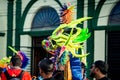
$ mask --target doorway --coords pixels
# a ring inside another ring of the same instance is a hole
[[[119,75],[118,74],[120,71],[120,31],[109,31],[108,34],[108,66],[109,64],[108,77],[112,78],[111,79],[111,80],[115,80],[119,79]]]
[[[31,63],[32,61],[31,65],[32,71],[31,69],[32,73],[32,76],[38,76],[39,74],[39,70],[38,65],[39,61],[40,61],[46,57],[50,57],[50,54],[43,48],[41,44],[42,40],[47,39],[48,36],[43,36],[41,37],[32,37],[32,46],[33,44],[32,53],[32,57],[31,61],[32,59]]]

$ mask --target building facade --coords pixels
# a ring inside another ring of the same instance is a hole
[[[30,63],[28,67],[26,69],[31,72],[32,75],[37,75],[38,71],[36,67],[38,63],[38,61],[42,59],[46,56],[50,56],[48,54],[44,54],[45,52],[41,45],[41,41],[50,35],[55,28],[60,25],[60,9],[66,4],[75,6],[74,11],[74,19],[85,17],[93,17],[92,20],[85,21],[84,23],[79,26],[82,27],[88,27],[92,35],[91,36],[87,41],[86,44],[86,52],[88,52],[91,54],[87,57],[88,69],[89,69],[92,62],[99,59],[102,60],[106,61],[109,65],[109,72],[108,76],[112,79],[114,78],[118,79],[116,75],[117,72],[120,71],[119,67],[120,67],[118,64],[120,64],[120,50],[119,52],[120,46],[120,36],[119,38],[120,30],[120,1],[118,0],[0,0],[0,29],[0,58],[7,56],[12,55],[13,52],[7,46],[11,46],[18,50],[24,51],[30,59]],[[89,70],[88,73],[89,75]]]

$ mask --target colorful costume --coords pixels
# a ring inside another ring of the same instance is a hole
[[[52,35],[48,37],[48,39],[42,41],[42,45],[44,49],[45,49],[51,54],[54,56],[53,61],[55,64],[56,65],[58,63],[62,63],[60,64],[65,65],[68,67],[65,67],[65,80],[82,80],[81,66],[81,62],[82,58],[86,57],[88,54],[83,53],[84,49],[84,45],[83,43],[89,38],[91,34],[89,32],[88,34],[88,29],[83,29],[79,27],[77,27],[77,23],[78,24],[88,19],[91,19],[91,17],[87,17],[85,18],[81,18],[71,22],[71,23],[66,24],[62,24],[57,28],[53,31]],[[70,77],[70,71],[72,75]],[[57,70],[57,65],[56,68]]]
[[[20,58],[22,62],[21,68],[20,66],[14,66],[14,67],[10,65],[11,55],[8,59],[7,57],[0,60],[1,65],[0,66],[1,67],[5,69],[1,74],[1,80],[7,80],[8,77],[16,77],[17,76],[18,77],[21,73],[22,70],[23,72],[22,68],[25,68],[29,62],[29,60],[25,54],[26,53],[20,52],[22,51],[17,51],[11,47],[9,45],[9,48],[16,54],[14,55],[18,55]],[[26,71],[24,71],[22,76],[22,80],[31,80],[32,79],[30,73]],[[19,62],[18,63],[19,65]],[[21,77],[20,76],[20,78],[21,78]]]
[[[56,66],[55,69],[59,68],[58,67],[57,64],[59,64],[59,63],[65,66],[64,73],[64,79],[67,80],[82,80],[81,62],[82,61],[84,61],[86,64],[86,57],[88,54],[87,52],[85,55],[84,50],[84,42],[89,38],[91,34],[89,33],[87,28],[83,29],[79,27],[76,26],[86,20],[91,19],[91,17],[86,17],[82,18],[72,21],[73,19],[73,14],[72,9],[73,11],[74,6],[69,7],[69,9],[65,4],[63,7],[62,5],[61,14],[61,22],[62,24],[55,29],[52,34],[52,35],[48,37],[48,39],[42,41],[42,45],[44,49],[54,56],[54,58],[52,58],[53,61]]]
[[[6,72],[7,71],[9,75],[12,75],[10,76],[14,75],[18,76],[20,73],[22,69],[20,69],[23,68],[23,69],[28,65],[29,61],[29,60],[25,54],[26,53],[20,52],[22,51],[17,51],[11,47],[9,46],[10,49],[16,54],[20,56],[22,63],[21,67],[22,68],[17,69],[11,69],[10,64],[11,56],[2,58],[0,61],[0,68],[2,68],[2,69],[1,73],[2,71],[1,75],[1,79],[3,80],[7,80],[4,72]],[[31,80],[31,76],[28,72],[24,71],[24,74],[22,80]]]
[[[19,55],[22,61],[22,66],[20,67],[24,69],[25,68],[26,68],[29,63],[29,59],[24,52],[20,51],[16,51],[15,49],[10,46],[7,47],[10,48],[15,54]],[[7,57],[5,57],[0,60],[0,67],[3,68],[7,68],[10,63],[11,56]]]

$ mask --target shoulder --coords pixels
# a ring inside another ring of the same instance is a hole
[[[31,74],[27,71],[23,71],[24,75],[29,75]]]
[[[24,71],[23,75],[23,79],[21,80],[31,80],[32,79],[30,73],[26,71]]]
[[[21,69],[17,70],[13,69],[7,69],[7,70],[1,73],[1,79],[4,80],[5,80],[9,77],[15,76],[19,76],[20,72],[21,74]]]

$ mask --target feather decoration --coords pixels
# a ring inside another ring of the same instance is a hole
[[[69,23],[73,20],[73,12],[74,6],[70,6],[68,9],[67,5],[64,4],[63,8],[59,11],[61,11],[60,17],[61,15],[61,22],[64,23],[68,24]]]
[[[22,64],[21,68],[25,68],[29,63],[29,60],[24,52],[20,51],[19,50],[17,54],[21,57],[22,63]]]
[[[73,42],[77,42],[81,43],[88,39],[90,37],[91,33],[88,33],[88,29],[86,28],[87,29],[82,29],[82,30],[78,37],[76,37],[73,41]]]
[[[9,57],[5,57],[0,60],[0,68],[7,68],[7,67],[10,63],[11,56]]]
[[[68,62],[66,61],[69,61],[69,56],[68,58],[69,53],[66,49],[62,54],[63,55],[59,58],[61,58],[60,61],[61,64],[64,65]]]
[[[91,17],[83,17],[85,18],[81,18],[67,23],[65,21],[65,24],[62,24],[55,29],[52,34],[49,38],[49,42],[50,42],[49,44],[45,44],[44,40],[41,42],[43,42],[43,46],[46,47],[47,51],[50,51],[50,53],[52,49],[54,53],[55,51],[54,58],[53,57],[55,64],[59,63],[60,61],[60,64],[65,65],[67,65],[67,66],[65,66],[65,72],[66,72],[64,76],[66,80],[76,80],[82,80],[81,71],[81,60],[84,61],[86,61],[83,59],[86,59],[87,55],[88,55],[90,54],[86,53],[83,52],[84,44],[83,44],[85,40],[87,40],[90,36],[91,35],[88,31],[88,29],[84,29],[83,27],[83,29],[79,27],[77,27],[77,24],[79,24],[86,20],[91,19]],[[72,77],[72,79],[71,79],[71,75],[70,77],[69,74],[71,71]],[[57,47],[60,47],[60,50],[57,49]],[[69,61],[70,63],[70,65],[68,65],[68,63]],[[78,50],[82,50],[81,52]],[[52,46],[49,45],[52,44]],[[70,72],[67,72],[69,71],[70,69]],[[67,8],[66,6],[65,9]]]
[[[29,63],[29,59],[24,52],[20,51],[16,51],[15,49],[10,46],[7,47],[10,48],[15,54],[19,55],[22,61],[22,65],[21,68],[25,68],[28,64]]]

